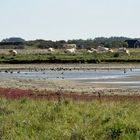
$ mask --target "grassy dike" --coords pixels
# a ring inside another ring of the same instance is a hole
[[[90,54],[82,52],[79,52],[75,54],[67,54],[59,52],[55,52],[57,53],[35,53],[23,54],[19,54],[15,56],[8,55],[4,54],[0,54],[0,63],[19,64],[23,64],[40,63],[93,63],[110,62],[140,62],[140,52],[132,52],[131,51],[130,56],[124,53],[120,53],[116,52],[112,53],[96,53]]]
[[[66,101],[60,102],[38,101],[26,99],[18,100],[12,100],[0,99],[0,139],[4,139],[9,140],[7,139],[22,140],[28,139],[35,140],[33,139],[50,140],[109,140],[117,140],[121,139],[126,140],[136,140],[140,139],[140,102],[117,102],[113,101],[107,102],[101,102],[97,101],[91,102],[78,102]]]

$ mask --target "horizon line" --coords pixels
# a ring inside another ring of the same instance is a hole
[[[19,36],[11,36],[13,37],[8,37],[2,38],[0,39],[1,41],[5,39],[14,38],[20,38],[25,40],[26,41],[39,40],[53,41],[58,41],[65,40],[63,41],[74,40],[93,40],[97,38],[108,38],[106,39],[113,38],[123,38],[136,39],[140,39],[140,37],[135,37],[121,36],[97,36],[93,38],[92,37],[86,38],[73,38],[69,39],[71,38],[67,39],[51,39],[39,38],[41,37],[37,38],[32,38],[28,39],[25,37],[26,38]]]

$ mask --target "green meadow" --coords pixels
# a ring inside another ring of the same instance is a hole
[[[39,63],[94,63],[111,62],[140,62],[140,52],[131,52],[129,56],[128,54],[121,52],[123,53],[119,52],[109,53],[110,52],[104,53],[97,53],[89,54],[85,52],[78,52],[74,54],[66,53],[59,51],[60,52],[48,53],[32,53],[32,52],[24,54],[21,53],[15,56],[10,55],[6,54],[0,54],[0,63],[9,63],[14,64],[12,63],[22,64]]]
[[[18,100],[14,100],[0,99],[0,139],[9,140],[13,139],[14,140],[29,140],[27,139],[36,140],[40,140],[38,139],[45,140],[140,140],[140,102],[125,101],[127,102],[106,101],[102,102],[97,101],[91,102],[75,102],[67,100],[62,102],[58,102],[44,101],[26,99]]]

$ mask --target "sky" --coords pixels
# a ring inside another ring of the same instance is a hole
[[[0,0],[0,40],[4,38],[15,37],[21,37],[27,40],[39,39],[54,40],[82,39],[86,39],[98,37],[122,36],[136,38],[140,38],[140,20],[139,16],[140,10],[140,0]]]

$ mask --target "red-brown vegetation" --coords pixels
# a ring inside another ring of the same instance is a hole
[[[18,89],[4,88],[0,88],[0,97],[4,97],[8,99],[20,99],[25,98],[36,99],[43,99],[51,101],[67,100],[68,99],[75,101],[91,101],[95,100],[106,101],[128,101],[126,100],[135,101],[140,101],[140,96],[138,95],[106,95],[99,95],[98,93],[92,94],[87,94],[71,93],[66,93],[59,91],[55,92],[51,91],[38,91],[28,90]]]

